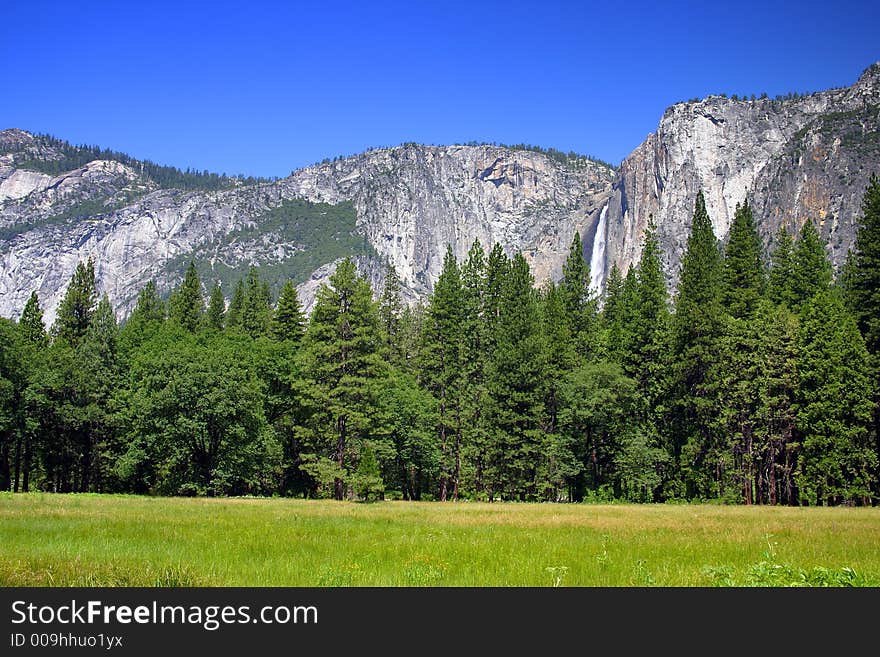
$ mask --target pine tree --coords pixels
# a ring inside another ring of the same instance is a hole
[[[251,266],[247,277],[245,301],[241,316],[241,324],[244,331],[254,339],[268,335],[269,331],[271,314],[268,288],[260,280],[257,267]]]
[[[629,341],[623,358],[624,372],[635,380],[637,393],[634,403],[635,417],[631,420],[638,425],[638,434],[629,437],[627,456],[628,463],[648,461],[654,462],[661,444],[665,442],[663,434],[667,424],[674,373],[671,364],[671,322],[667,288],[661,260],[661,252],[655,222],[651,216],[646,230],[641,257],[636,270],[636,284],[629,283],[624,299],[622,316],[631,325]],[[646,495],[648,478],[636,490]]]
[[[31,294],[24,308],[18,323],[19,329],[25,341],[37,348],[41,348],[46,346],[48,341],[45,325],[43,321],[43,314],[39,304],[39,299],[35,290]]]
[[[780,227],[775,239],[776,246],[771,254],[771,264],[767,289],[769,299],[776,304],[783,304],[792,309],[796,307],[796,297],[794,287],[794,243],[789,233],[784,227]]]
[[[362,441],[369,438],[377,402],[378,389],[387,370],[380,354],[381,334],[377,310],[369,283],[357,275],[353,261],[347,257],[337,267],[329,282],[319,289],[311,321],[298,354],[302,376],[297,382],[308,417],[305,449],[311,449],[309,464],[303,468],[320,483],[331,486],[335,499],[344,499],[353,459]]]
[[[403,301],[402,303],[400,280],[394,265],[389,265],[380,298],[379,309],[380,321],[383,331],[387,356],[393,364],[399,364],[401,357],[399,346]]]
[[[120,349],[125,359],[133,355],[137,348],[156,333],[165,321],[165,304],[158,295],[155,283],[151,279],[140,291],[133,311],[121,329],[119,337]]]
[[[76,346],[84,336],[88,328],[97,300],[94,265],[90,257],[85,263],[79,262],[65,294],[58,309],[55,323],[53,327],[53,333],[56,337],[65,341],[72,346]]]
[[[567,494],[567,483],[579,470],[575,455],[576,437],[561,430],[559,418],[563,402],[562,389],[567,376],[574,368],[577,360],[574,341],[571,336],[565,306],[558,287],[551,280],[546,283],[540,296],[543,360],[546,365],[544,387],[542,431],[542,443],[537,478],[538,495],[542,500],[557,501]]]
[[[242,328],[243,315],[246,301],[246,291],[244,279],[239,279],[236,286],[226,314],[226,328],[229,330],[238,330]]]
[[[880,179],[875,174],[870,180],[862,201],[862,215],[857,231],[854,249],[854,262],[851,293],[858,323],[870,353],[875,356],[880,355]]]
[[[537,492],[537,469],[542,441],[542,430],[545,375],[540,314],[534,282],[528,264],[521,253],[513,258],[503,289],[495,331],[494,346],[487,370],[488,408],[491,435],[487,449],[489,497],[500,496],[504,499],[535,499]]]
[[[219,280],[213,288],[210,296],[206,316],[206,322],[208,327],[215,330],[223,331],[226,308],[225,300]]]
[[[495,243],[489,255],[486,266],[486,274],[485,291],[483,303],[483,313],[485,325],[486,349],[487,358],[491,357],[494,344],[497,323],[499,317],[504,285],[510,270],[510,261],[499,243]]]
[[[444,259],[443,268],[429,300],[425,320],[421,363],[423,383],[438,401],[438,432],[441,455],[439,490],[439,501],[445,501],[450,494],[454,500],[458,498],[460,484],[462,441],[463,379],[462,289],[459,268],[452,249],[448,246]]]
[[[751,316],[755,310],[758,302],[764,293],[765,278],[762,260],[760,239],[748,200],[741,205],[737,204],[724,255],[723,268],[723,288],[725,309],[735,318],[743,318]]]
[[[665,359],[667,348],[669,314],[667,289],[662,267],[660,247],[654,222],[652,217],[647,227],[641,256],[637,269],[637,310],[634,319],[631,354],[633,359],[632,373],[642,389],[645,393],[650,382],[655,379],[659,368],[665,367]]]
[[[839,298],[832,292],[826,290],[815,294],[803,307],[799,338],[797,426],[802,438],[802,449],[795,476],[802,503],[812,504],[870,503],[874,474],[877,464],[877,455],[870,440],[869,428],[874,408],[874,383],[868,362],[868,354],[854,319],[848,314]]]
[[[191,333],[196,332],[201,326],[204,313],[204,301],[201,283],[194,262],[190,261],[182,283],[172,294],[169,303],[169,313],[171,320]]]
[[[752,358],[760,363],[756,380],[758,403],[754,420],[755,466],[755,501],[759,503],[795,505],[798,501],[794,473],[800,444],[796,442],[797,374],[797,356],[798,318],[785,304],[777,305],[768,301],[759,304],[755,318],[754,331],[759,337],[758,348]]]
[[[462,475],[467,479],[472,492],[481,495],[485,492],[485,451],[487,440],[484,412],[486,396],[486,351],[488,340],[485,308],[487,265],[486,255],[479,240],[475,240],[471,246],[461,270],[462,302],[462,368],[463,462],[469,466]]]
[[[818,232],[812,222],[808,220],[804,225],[794,249],[792,284],[795,306],[800,308],[816,294],[826,291],[830,288],[833,279],[832,266],[827,256],[824,244]]]
[[[578,356],[582,359],[588,359],[595,356],[597,323],[597,302],[590,289],[590,269],[589,264],[584,257],[583,248],[579,232],[575,231],[568,256],[563,266],[563,275],[560,284],[560,292],[565,306],[569,324],[569,329],[574,339]]]
[[[288,279],[282,287],[272,322],[272,334],[276,340],[297,343],[301,340],[306,322],[298,297],[297,291],[292,281]]]
[[[721,286],[722,266],[719,249],[706,208],[703,194],[698,192],[692,226],[683,260],[675,308],[674,327],[675,376],[677,389],[675,425],[672,430],[674,438],[671,450],[676,460],[682,457],[682,440],[688,440],[687,467],[693,494],[716,496],[722,494],[723,464],[718,459],[728,451],[716,445],[717,434],[714,430],[714,403],[710,373],[717,356],[717,342],[722,330]]]
[[[366,502],[374,501],[382,498],[385,488],[381,473],[374,451],[370,445],[365,443],[362,450],[361,457],[355,472],[354,483],[354,487],[358,496]]]

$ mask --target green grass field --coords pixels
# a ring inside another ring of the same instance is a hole
[[[581,505],[387,502],[366,504],[276,499],[197,499],[86,495],[0,494],[0,586],[687,586],[880,585],[880,508],[782,508],[700,505]]]

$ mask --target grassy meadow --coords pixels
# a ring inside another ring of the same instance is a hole
[[[687,586],[880,586],[880,508],[783,508],[706,505],[596,505],[379,502],[374,504],[278,499],[221,499],[0,493],[0,586]]]

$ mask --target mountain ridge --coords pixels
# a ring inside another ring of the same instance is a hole
[[[497,240],[508,252],[523,251],[538,281],[558,278],[574,232],[580,231],[597,292],[613,263],[624,271],[639,260],[643,232],[650,217],[656,217],[667,281],[674,290],[697,189],[703,189],[717,238],[725,240],[735,205],[750,197],[767,250],[780,226],[796,232],[806,220],[816,221],[837,267],[853,241],[861,197],[869,175],[880,165],[880,98],[880,62],[868,66],[853,86],[782,98],[740,99],[718,95],[672,105],[664,111],[658,126],[616,169],[596,159],[526,145],[466,144],[433,147],[410,142],[323,161],[277,179],[247,179],[168,168],[96,147],[85,147],[87,153],[122,155],[116,159],[96,159],[56,175],[23,167],[23,160],[61,162],[69,143],[11,128],[0,133],[0,315],[17,316],[32,290],[38,291],[49,322],[78,260],[93,256],[99,285],[124,316],[131,309],[138,289],[152,278],[165,293],[178,282],[188,256],[199,260],[205,280],[228,280],[252,264],[273,267],[277,275],[294,277],[307,307],[340,256],[353,255],[377,289],[389,264],[397,269],[410,302],[430,294],[448,244],[461,259],[475,239],[488,248]],[[319,250],[313,241],[278,221],[279,208],[300,202],[300,215],[288,217],[290,223],[322,227],[320,211],[332,216],[336,243],[323,241],[328,260],[305,272],[318,261],[304,256]],[[354,216],[326,209],[350,203]]]

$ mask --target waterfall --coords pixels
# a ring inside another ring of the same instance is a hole
[[[605,276],[605,260],[607,229],[606,218],[608,203],[602,208],[594,237],[590,262],[590,289],[597,297],[601,294]]]

